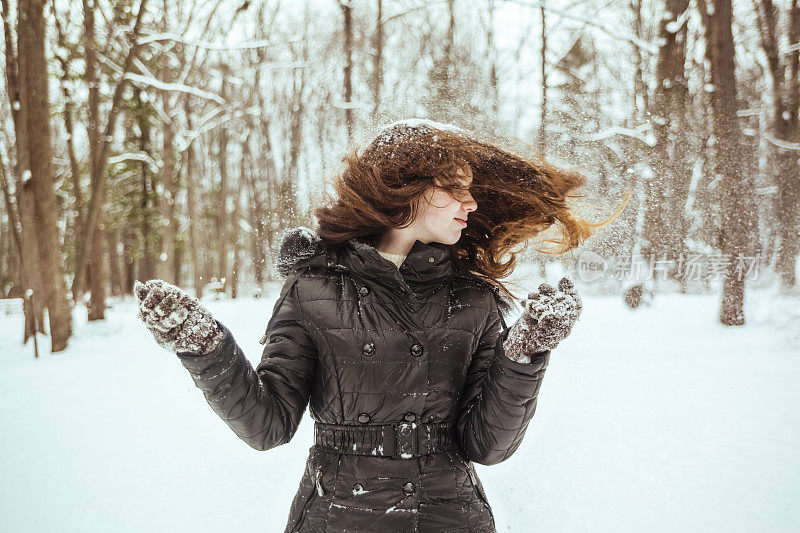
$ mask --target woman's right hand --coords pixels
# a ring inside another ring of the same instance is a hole
[[[565,277],[559,281],[557,290],[547,283],[542,283],[537,291],[530,292],[524,303],[525,310],[517,321],[510,329],[504,341],[504,348],[509,357],[520,362],[529,362],[532,354],[546,350],[552,350],[565,338],[569,335],[582,310],[582,301],[572,281]]]
[[[139,304],[138,319],[146,325],[153,335],[157,343],[166,349],[175,353],[190,352],[205,354],[211,353],[223,339],[224,334],[209,311],[203,306],[201,302],[178,287],[159,279],[153,279],[141,284],[137,279],[134,286],[134,292]]]

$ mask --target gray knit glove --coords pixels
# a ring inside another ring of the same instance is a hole
[[[555,348],[559,342],[569,335],[582,310],[582,302],[571,280],[565,277],[559,281],[557,290],[547,283],[542,283],[536,291],[530,292],[524,303],[525,310],[515,324],[511,327],[503,343],[506,355],[513,360],[523,363],[530,363],[532,354]]]
[[[203,355],[210,353],[217,347],[224,337],[224,333],[220,328],[209,311],[196,299],[177,287],[159,279],[153,279],[143,283],[135,281],[134,292],[139,304],[138,318],[149,328],[157,343],[166,349],[175,353],[186,352],[193,352]]]

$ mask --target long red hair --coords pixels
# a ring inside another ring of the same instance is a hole
[[[381,129],[366,147],[354,149],[343,157],[344,169],[332,178],[335,195],[314,211],[318,222],[317,234],[327,243],[337,244],[356,236],[372,241],[388,228],[399,228],[411,223],[416,215],[417,201],[430,187],[438,186],[454,192],[461,186],[456,170],[468,164],[474,176],[470,190],[479,207],[472,213],[459,241],[450,247],[457,270],[487,282],[511,299],[515,297],[500,280],[511,274],[516,266],[516,254],[525,249],[531,239],[552,226],[560,228],[560,237],[543,241],[556,246],[538,250],[544,253],[561,254],[579,246],[600,228],[610,223],[622,212],[630,193],[608,220],[594,224],[578,215],[567,204],[568,198],[583,197],[575,191],[586,183],[585,176],[574,170],[556,168],[538,154],[526,158],[503,147],[499,139],[481,139],[477,134],[452,126],[425,120],[411,120],[394,123]],[[522,242],[524,247],[513,252]]]

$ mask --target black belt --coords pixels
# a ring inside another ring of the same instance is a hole
[[[433,423],[403,422],[381,425],[350,425],[328,424],[315,421],[315,444],[318,449],[344,454],[367,455],[408,459],[414,457],[459,449],[455,435],[455,424],[451,422]]]

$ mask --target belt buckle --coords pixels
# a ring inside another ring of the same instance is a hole
[[[415,422],[400,422],[395,426],[396,446],[396,454],[403,459],[409,459],[419,454],[417,438],[418,424]]]

